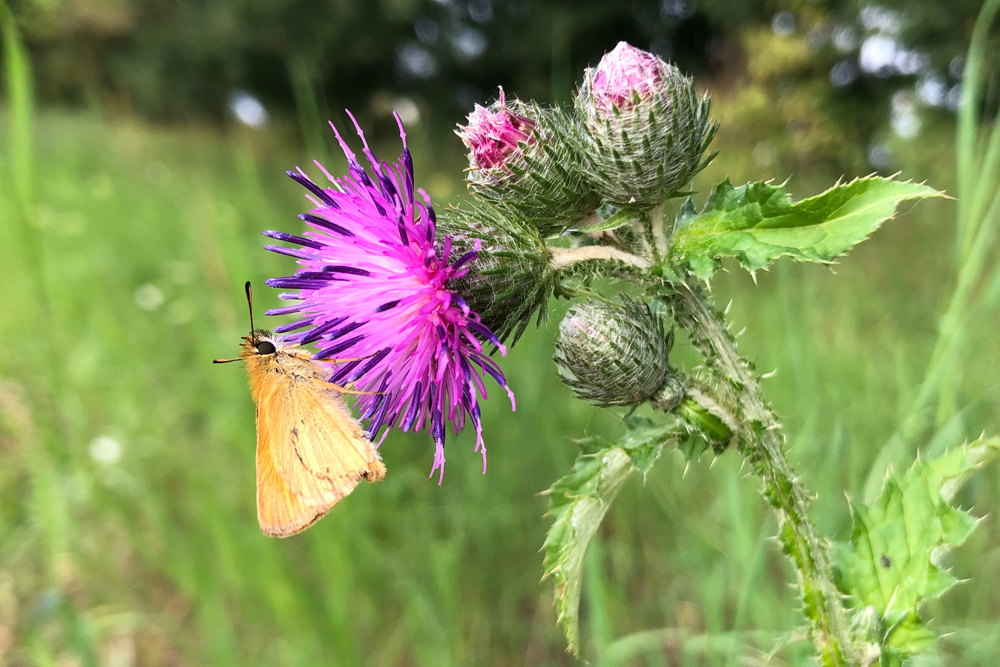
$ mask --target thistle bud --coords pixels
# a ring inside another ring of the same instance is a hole
[[[480,241],[476,259],[468,264],[468,273],[448,283],[448,287],[464,299],[469,306],[481,316],[483,324],[493,331],[502,342],[513,334],[512,344],[517,342],[536,312],[538,325],[547,320],[546,306],[554,284],[554,274],[550,267],[550,255],[537,230],[526,223],[489,207],[468,204],[462,208],[440,209],[437,221],[439,238],[447,237],[453,255],[469,252]]]
[[[578,114],[586,129],[582,136],[586,157],[583,167],[586,176],[596,191],[609,202],[619,205],[652,208],[678,193],[715,155],[702,159],[719,125],[709,119],[710,102],[708,96],[698,97],[692,80],[656,56],[621,41],[614,50],[604,56],[596,68],[588,68],[575,99]]]
[[[672,335],[664,335],[664,321],[651,311],[646,302],[623,297],[620,305],[601,302],[590,302],[572,307],[561,322],[554,358],[563,381],[582,399],[602,407],[617,405],[635,405],[656,397],[661,390],[676,391],[677,387],[666,387],[672,377],[668,356],[672,343]]]
[[[566,136],[576,121],[573,117],[558,109],[542,109],[536,105],[515,100],[508,102],[501,87],[498,100],[488,107],[476,106],[468,118],[468,125],[460,126],[456,132],[468,149],[470,165],[467,178],[470,188],[483,198],[501,208],[508,209],[537,227],[544,236],[555,233],[575,223],[598,206],[599,200],[573,165],[579,164],[581,157]]]

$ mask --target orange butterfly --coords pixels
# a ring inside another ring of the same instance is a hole
[[[263,533],[270,536],[285,537],[301,532],[316,522],[354,489],[361,480],[379,481],[384,478],[386,469],[377,451],[348,410],[342,394],[351,391],[326,382],[330,372],[306,353],[290,351],[296,345],[286,345],[269,331],[253,329],[251,285],[248,281],[245,286],[250,315],[251,331],[243,340],[240,356],[234,359],[217,359],[212,363],[226,363],[243,360],[247,368],[252,397],[256,405],[257,450],[256,455],[258,520]]]

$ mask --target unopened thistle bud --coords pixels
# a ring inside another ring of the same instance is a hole
[[[468,125],[460,127],[456,132],[468,149],[470,165],[467,177],[470,188],[486,200],[499,207],[509,209],[538,228],[544,236],[555,233],[575,223],[598,207],[599,201],[576,168],[582,158],[566,138],[567,132],[576,131],[572,124],[577,122],[572,116],[558,109],[543,109],[534,104],[507,100],[501,87],[498,100],[488,107],[476,106],[468,118]]]
[[[462,208],[440,208],[437,220],[439,237],[446,237],[452,246],[451,254],[458,256],[473,248],[479,240],[478,256],[465,275],[449,283],[448,287],[461,296],[472,310],[479,313],[483,324],[495,333],[502,342],[512,335],[515,344],[536,312],[538,325],[546,320],[546,306],[554,284],[554,274],[550,267],[550,255],[536,229],[514,217],[510,217],[490,207],[465,203]]]
[[[582,399],[599,406],[635,405],[656,397],[672,378],[668,357],[672,342],[672,335],[664,335],[664,321],[651,311],[646,303],[623,296],[621,304],[590,302],[572,307],[561,322],[554,357],[562,379]],[[671,385],[667,392],[677,389]]]
[[[703,156],[718,127],[709,117],[710,98],[698,96],[692,80],[656,56],[621,41],[614,50],[604,56],[596,68],[588,68],[576,96],[577,112],[586,129],[581,138],[586,158],[583,169],[595,190],[608,201],[617,205],[650,208],[679,193],[713,156],[703,160]]]

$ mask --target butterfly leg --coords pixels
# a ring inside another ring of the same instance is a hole
[[[325,387],[343,393],[357,395],[377,395],[385,392],[369,392],[353,390],[316,378],[311,378],[313,382],[319,383]]]
[[[359,358],[351,358],[337,359],[329,358],[313,359],[312,355],[305,353],[288,353],[297,358],[309,361],[318,361],[335,364],[359,361],[368,359],[374,356],[374,354]]]

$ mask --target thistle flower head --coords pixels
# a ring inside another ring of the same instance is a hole
[[[477,106],[469,116],[467,126],[460,126],[456,132],[469,150],[468,185],[482,198],[496,207],[531,223],[544,235],[562,231],[595,209],[601,203],[575,167],[582,159],[567,134],[579,132],[579,122],[571,115],[556,108],[544,109],[533,103],[526,103],[516,99],[508,100],[502,88],[496,102],[487,107]]]
[[[604,55],[594,72],[591,86],[595,109],[605,115],[613,112],[615,108],[619,110],[629,110],[641,103],[650,101],[666,75],[670,66],[656,56],[621,41],[614,50]]]
[[[672,345],[672,335],[665,335],[663,321],[645,302],[622,296],[621,304],[590,302],[572,307],[561,322],[554,358],[562,379],[578,397],[601,407],[639,404],[655,397],[671,376],[667,358]]]
[[[534,134],[535,122],[528,118],[513,112],[507,105],[504,92],[501,86],[497,102],[488,108],[477,104],[468,118],[468,125],[459,127],[457,133],[470,152],[471,161],[474,167],[481,170],[509,169],[507,164],[521,155],[520,143],[533,144],[536,140]]]
[[[576,111],[585,130],[580,134],[581,152],[584,158],[581,168],[592,188],[608,202],[620,206],[652,209],[676,194],[713,158],[702,159],[718,127],[709,118],[710,103],[707,96],[699,97],[691,79],[655,55],[621,42],[614,50],[604,56],[597,67],[585,70],[583,81],[575,97]]]
[[[461,257],[453,257],[451,240],[445,237],[437,247],[435,213],[426,192],[414,188],[413,167],[402,124],[397,117],[403,145],[402,155],[393,165],[378,161],[368,146],[363,133],[352,117],[371,169],[366,172],[334,127],[334,132],[348,160],[350,174],[334,178],[317,163],[332,186],[320,187],[300,170],[287,174],[306,188],[315,208],[299,217],[310,227],[303,236],[268,231],[265,235],[300,247],[266,246],[269,250],[297,258],[300,268],[294,276],[267,280],[269,286],[297,290],[279,296],[296,304],[268,311],[268,315],[298,314],[301,320],[274,329],[291,343],[316,345],[315,360],[346,360],[336,365],[329,382],[339,385],[349,384],[362,392],[355,403],[373,438],[383,429],[419,430],[429,429],[437,446],[431,475],[438,469],[443,477],[445,431],[449,421],[456,434],[470,420],[477,433],[477,450],[482,452],[485,473],[486,451],[481,432],[480,400],[486,398],[485,375],[492,376],[509,394],[513,408],[513,395],[499,366],[483,353],[483,342],[493,342],[504,355],[506,349],[450,284],[467,272],[482,246],[477,240]]]

